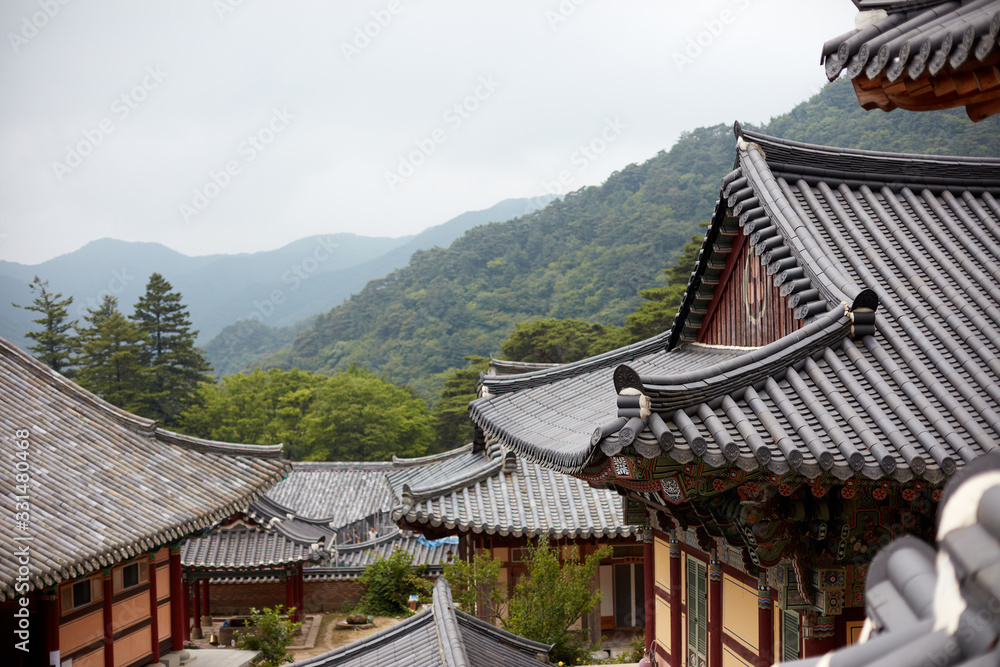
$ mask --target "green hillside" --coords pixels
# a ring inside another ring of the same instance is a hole
[[[640,290],[663,285],[662,268],[669,267],[686,241],[712,213],[720,181],[733,165],[735,140],[730,127],[721,125],[685,132],[669,151],[663,151],[644,163],[630,165],[611,175],[603,185],[579,189],[534,214],[473,229],[447,247],[415,253],[409,265],[371,283],[347,302],[316,318],[314,325],[298,333],[291,347],[267,358],[263,366],[331,372],[354,364],[378,371],[394,382],[409,384],[431,401],[438,395],[446,369],[463,366],[463,355],[495,353],[516,323],[539,317],[576,318],[604,324],[620,324],[641,303]],[[1000,156],[1000,116],[973,125],[961,110],[926,113],[862,111],[848,81],[836,81],[816,96],[760,129],[773,135],[806,142],[891,151]]]

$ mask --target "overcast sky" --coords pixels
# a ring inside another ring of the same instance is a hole
[[[348,232],[373,236],[404,236],[510,197],[528,197],[599,183],[614,171],[667,149],[686,129],[736,120],[763,122],[815,93],[825,82],[819,60],[821,43],[852,28],[856,11],[850,0],[614,0],[333,0],[322,2],[243,0],[74,2],[54,0],[3,0],[0,11],[0,258],[34,265],[102,237],[159,242],[189,255],[262,251],[317,233]]]

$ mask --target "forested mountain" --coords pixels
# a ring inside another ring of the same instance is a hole
[[[733,167],[735,140],[730,127],[721,125],[685,132],[674,146],[644,163],[630,165],[609,177],[603,185],[580,189],[534,213],[510,221],[472,229],[449,246],[415,253],[409,265],[370,283],[348,301],[316,319],[314,325],[298,333],[291,347],[266,359],[264,366],[331,372],[354,364],[378,371],[394,382],[410,384],[429,400],[437,397],[446,369],[463,366],[463,355],[493,353],[518,322],[541,317],[576,318],[604,324],[620,324],[640,303],[639,291],[663,284],[662,269],[669,267],[684,243],[712,213],[721,177]],[[972,125],[961,110],[914,114],[899,110],[891,114],[861,110],[849,81],[837,81],[825,87],[821,93],[758,129],[780,137],[846,147],[909,152],[1000,156],[1000,116]]]

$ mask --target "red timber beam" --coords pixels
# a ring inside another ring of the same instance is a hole
[[[181,567],[181,545],[170,545],[169,550],[170,602],[171,608],[171,651],[179,651],[183,648],[185,612],[183,606],[183,585]]]
[[[774,661],[773,653],[774,639],[773,635],[774,623],[774,617],[772,597],[772,591],[767,582],[766,572],[762,567],[758,579],[758,656],[757,663],[758,667],[770,667]]]
[[[151,656],[150,663],[154,664],[158,663],[160,659],[159,646],[159,623],[157,580],[156,557],[156,553],[155,551],[148,554],[148,564],[147,569],[150,587],[149,589],[151,629]]]
[[[708,600],[709,610],[708,645],[708,664],[713,666],[722,665],[722,641],[723,637],[722,608],[722,585],[723,573],[715,548],[711,553],[708,570],[709,580]]]
[[[110,568],[102,570],[103,590],[103,615],[104,637],[104,661],[105,667],[115,667],[114,654],[113,623],[113,616],[112,597],[113,593],[112,578],[112,571]]]
[[[682,642],[682,628],[681,607],[682,585],[681,551],[679,541],[676,534],[671,534],[669,542],[670,596],[670,643],[671,649],[670,653],[671,667],[681,667],[684,652],[681,648]]]
[[[651,528],[645,531],[643,538],[643,565],[645,636],[645,646],[647,650],[655,646],[656,638],[656,625],[655,620],[656,606],[654,585],[655,581],[654,554],[654,536]]]

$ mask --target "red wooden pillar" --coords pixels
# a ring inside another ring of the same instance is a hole
[[[61,661],[59,635],[59,626],[60,608],[58,596],[58,589],[54,587],[45,591],[41,598],[44,604],[46,619],[46,641],[49,659],[48,664],[52,667],[60,667]]]
[[[191,582],[186,576],[183,581],[182,589],[183,593],[182,598],[183,621],[182,626],[182,637],[185,642],[191,639],[190,631],[191,631],[190,615],[191,611]]]
[[[192,583],[193,601],[192,638],[198,639],[202,638],[201,623],[201,590],[200,586],[201,582],[201,578],[195,578]]]
[[[160,661],[159,644],[159,627],[157,577],[156,570],[156,552],[148,554],[148,573],[150,585],[149,593],[150,597],[151,641],[151,663],[155,664]]]
[[[722,572],[721,565],[717,559],[717,554],[713,548],[709,564],[709,580],[708,601],[709,605],[708,650],[708,664],[713,666],[722,665],[722,627]]]
[[[183,605],[183,586],[180,557],[181,549],[180,545],[172,545],[169,549],[170,601],[171,607],[171,651],[179,651],[183,648],[185,611]]]
[[[104,653],[104,659],[105,667],[114,667],[113,613],[112,600],[113,593],[112,578],[112,573],[111,569],[106,569],[102,571],[103,583],[103,597]]]
[[[300,563],[298,566],[296,576],[296,583],[297,599],[295,619],[296,622],[303,621],[305,614],[304,578],[304,564]]]
[[[655,613],[656,609],[654,587],[655,576],[654,563],[654,547],[652,529],[650,528],[644,533],[643,552],[644,613],[645,623],[645,646],[647,650],[653,646],[656,639],[655,632]]]
[[[207,620],[210,624],[211,620],[210,601],[210,582],[209,578],[202,579],[202,608],[203,620]]]
[[[296,606],[296,572],[293,566],[289,566],[286,572],[286,611],[291,614],[290,610]],[[294,621],[294,615],[290,619]]]
[[[682,626],[681,609],[682,577],[680,545],[676,536],[671,536],[669,544],[670,590],[670,647],[671,667],[681,667],[684,652],[682,648]]]
[[[766,570],[761,569],[758,579],[758,659],[757,663],[758,667],[771,667],[774,661],[773,651],[774,641],[773,632],[774,624],[773,605],[771,595],[771,589],[767,582]]]

